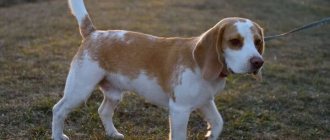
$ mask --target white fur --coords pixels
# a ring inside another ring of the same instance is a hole
[[[125,41],[125,34],[128,32],[123,30],[119,30],[117,31],[113,33],[112,32],[112,36],[117,38],[121,40],[121,41]]]
[[[191,108],[193,110],[201,106],[208,100],[212,100],[216,93],[224,88],[225,84],[225,79],[219,81],[210,83],[210,82],[204,80],[199,74],[199,70],[194,70],[198,73],[194,73],[191,69],[185,69],[180,76],[180,84],[175,87],[174,86],[175,100],[181,104]],[[116,89],[120,91],[134,91],[139,95],[143,97],[148,101],[154,104],[167,108],[169,105],[169,96],[163,90],[157,82],[156,78],[148,76],[144,71],[141,71],[139,75],[135,79],[131,79],[125,75],[119,74],[108,74],[107,79],[109,81],[111,81],[112,86]],[[203,92],[205,94],[199,94]]]
[[[145,72],[141,71],[139,75],[134,80],[124,75],[120,74],[108,74],[106,79],[112,83],[112,89],[109,91],[103,91],[105,95],[105,99],[99,109],[99,113],[102,121],[106,129],[107,135],[118,138],[123,138],[124,136],[115,129],[112,120],[113,112],[121,98],[123,91],[134,91],[139,95],[144,97],[147,101],[166,108],[169,108],[170,114],[171,139],[176,140],[181,140],[186,139],[187,125],[190,113],[194,110],[199,109],[202,113],[204,117],[208,122],[211,129],[208,133],[209,139],[214,140],[219,136],[223,126],[223,120],[217,109],[213,100],[216,93],[224,89],[225,83],[225,79],[221,79],[217,81],[210,82],[203,80],[199,69],[194,70],[195,72],[189,69],[184,69],[179,78],[181,83],[174,88],[175,100],[166,95],[157,82],[155,78],[148,76]],[[109,101],[113,101],[111,105]]]
[[[68,139],[63,133],[63,122],[67,115],[71,111],[88,98],[90,94],[95,87],[103,78],[105,76],[108,82],[111,83],[111,88],[100,87],[104,94],[104,99],[99,109],[100,116],[106,130],[106,134],[112,137],[119,138],[125,138],[122,134],[117,131],[113,124],[112,118],[114,111],[122,96],[123,91],[134,91],[138,94],[144,97],[149,101],[157,105],[169,108],[171,124],[171,138],[174,140],[186,139],[186,131],[189,115],[192,111],[199,108],[206,119],[212,127],[210,139],[216,139],[219,135],[222,129],[223,121],[214,104],[213,99],[216,93],[217,93],[223,89],[225,85],[225,79],[221,79],[211,82],[203,80],[199,68],[193,71],[189,69],[184,69],[179,77],[180,80],[178,85],[174,88],[175,100],[174,100],[167,95],[160,86],[155,78],[148,76],[143,70],[136,78],[132,79],[119,73],[107,73],[99,67],[98,63],[92,60],[86,51],[81,59],[75,59],[72,63],[65,87],[64,96],[54,107],[53,111],[52,136],[55,139]]]
[[[174,86],[174,91],[176,99],[176,101],[182,105],[186,106],[190,108],[193,110],[205,103],[205,101],[212,100],[216,93],[224,88],[225,82],[225,80],[222,80],[214,82],[205,81],[200,74],[201,73],[199,69],[195,69],[196,73],[189,69],[185,69],[180,76],[181,79],[180,84],[175,87]]]
[[[102,37],[109,37],[110,36],[110,32],[108,31],[102,31],[98,30],[94,32],[92,32],[91,36],[92,40],[97,40]]]
[[[150,35],[148,35],[148,39],[151,41],[155,41],[158,37]]]
[[[128,31],[123,30],[119,30],[103,31],[98,30],[94,32],[91,35],[91,36],[93,40],[97,40],[99,38],[103,37],[114,38],[119,40],[123,42],[126,42],[126,40],[125,36],[127,32]]]
[[[246,22],[237,21],[234,25],[235,25],[239,33],[244,39],[243,45],[241,49],[237,50],[233,50],[228,47],[224,50],[224,54],[227,66],[235,73],[244,73],[251,72],[251,66],[250,59],[254,56],[256,56],[262,58],[262,57],[258,52],[254,43],[254,39],[253,34],[250,28],[254,25],[251,21],[247,20]]]
[[[88,15],[88,13],[85,7],[83,0],[68,0],[69,6],[74,16],[76,16],[76,18],[78,22],[79,26],[81,26],[84,18]]]
[[[107,76],[107,80],[112,82],[111,83],[113,84],[114,88],[118,89],[121,91],[134,91],[138,94],[143,97],[150,102],[163,107],[167,107],[168,105],[168,97],[161,87],[160,87],[155,78],[147,76],[145,72],[141,71],[139,75],[136,79],[131,79],[128,77],[124,75],[120,74],[110,74]]]
[[[177,85],[174,89],[175,97],[175,101],[170,99],[169,103],[170,117],[170,128],[171,130],[170,139],[177,140],[182,140],[186,139],[187,126],[190,113],[194,110],[199,108],[202,113],[204,117],[209,123],[212,129],[209,133],[209,137],[207,138],[214,140],[218,138],[222,129],[223,125],[223,121],[219,113],[214,104],[214,96],[222,90],[224,89],[225,83],[225,79],[220,79],[216,81],[206,81],[202,78],[200,70],[198,69],[194,72],[189,69],[185,69],[181,75],[181,84]]]
[[[162,89],[157,82],[155,78],[148,76],[145,72],[141,71],[139,75],[135,79],[131,79],[121,74],[108,74],[107,80],[111,82],[114,90],[114,92],[107,92],[106,98],[113,99],[117,99],[121,98],[120,92],[116,91],[135,91],[139,95],[143,97],[150,102],[163,107],[168,107],[170,112],[171,128],[171,139],[175,140],[179,140],[186,139],[186,130],[189,117],[190,113],[194,110],[199,108],[202,113],[204,117],[209,123],[209,124],[212,129],[208,133],[210,137],[208,139],[217,139],[220,134],[222,130],[223,125],[223,121],[221,116],[217,110],[215,104],[213,100],[215,95],[224,88],[225,84],[225,79],[221,79],[217,81],[209,82],[202,79],[201,74],[199,69],[194,70],[195,72],[189,69],[184,69],[179,77],[181,84],[174,86],[175,100],[166,95]],[[111,134],[111,136],[117,135],[121,136],[121,134],[113,127],[112,116],[104,117],[101,116],[101,118],[108,118],[108,122],[103,124],[106,126],[107,134]],[[116,105],[107,108],[107,110],[115,110],[114,109]],[[111,111],[111,115],[114,112]]]
[[[63,130],[64,120],[68,114],[75,108],[79,106],[82,102],[86,101],[97,84],[103,78],[105,73],[99,66],[97,62],[93,61],[86,51],[85,52],[80,60],[77,55],[72,64],[67,78],[63,97],[53,108],[52,134],[52,138],[56,140],[61,139],[68,139],[68,137],[63,134]]]

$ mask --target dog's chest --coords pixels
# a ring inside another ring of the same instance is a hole
[[[176,98],[176,102],[179,102],[185,105],[189,106],[193,109],[195,109],[200,106],[213,99],[216,94],[223,90],[225,86],[225,79],[220,79],[213,81],[207,81],[203,79],[201,75],[199,70],[192,71],[188,69],[183,72],[180,78],[180,84],[174,87],[175,96]]]

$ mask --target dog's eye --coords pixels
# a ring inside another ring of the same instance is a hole
[[[232,39],[230,40],[229,41],[232,46],[242,46],[242,42],[238,39]]]
[[[255,39],[254,43],[256,46],[260,46],[262,43],[263,42],[259,39]]]

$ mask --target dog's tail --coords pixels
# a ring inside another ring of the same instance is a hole
[[[96,30],[91,20],[85,7],[84,2],[83,0],[68,0],[69,6],[73,15],[75,16],[78,22],[81,35],[84,38],[88,37],[90,34]]]

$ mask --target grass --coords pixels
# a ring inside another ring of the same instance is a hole
[[[15,5],[27,3],[36,2],[41,1],[39,0],[0,0],[0,7],[7,7]]]
[[[329,25],[324,27],[301,32],[283,39],[267,42],[267,48],[265,54],[264,78],[263,82],[257,82],[249,76],[236,75],[230,76],[225,90],[216,99],[217,106],[225,121],[224,130],[220,139],[330,139],[330,54]],[[70,14],[66,1],[48,1],[44,2],[25,3],[0,8],[0,139],[50,139],[52,107],[62,96],[66,77],[71,59],[77,50],[81,40],[75,19]],[[203,1],[195,0],[168,1],[146,0],[135,1],[131,0],[86,0],[86,4],[94,22],[99,29],[119,29],[132,30],[162,36],[197,36],[215,24],[222,18],[230,16],[237,16],[249,18],[261,24],[268,35],[284,32],[294,27],[328,16],[330,12],[328,0],[279,0],[275,1],[241,0],[224,1],[210,0]],[[167,111],[147,103],[140,97],[133,94],[127,94],[114,115],[114,122],[120,132],[124,133],[127,139],[166,139],[168,135],[168,115]],[[74,111],[66,121],[66,133],[73,139],[106,139],[103,127],[97,113],[97,109],[103,99],[100,92],[96,90],[86,104]],[[189,123],[189,139],[202,139],[206,131],[206,125],[197,113],[193,113]]]

